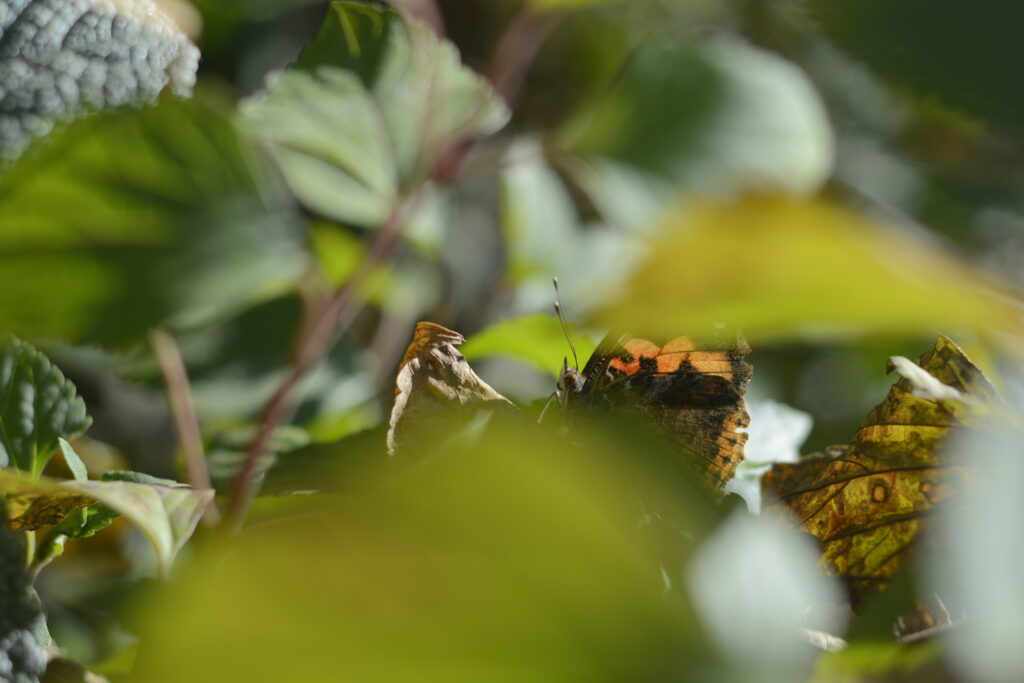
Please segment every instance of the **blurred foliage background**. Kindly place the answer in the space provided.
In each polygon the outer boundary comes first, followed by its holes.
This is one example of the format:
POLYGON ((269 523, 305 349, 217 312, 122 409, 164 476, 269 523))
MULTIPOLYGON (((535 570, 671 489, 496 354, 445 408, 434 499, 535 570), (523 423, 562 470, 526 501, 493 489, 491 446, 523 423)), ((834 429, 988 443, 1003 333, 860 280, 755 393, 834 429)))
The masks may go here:
MULTIPOLYGON (((58 107, 18 120, 0 188, 0 328, 40 345, 75 383, 95 422, 77 448, 94 471, 123 467, 186 480, 160 362, 150 342, 154 327, 170 332, 183 358, 210 476, 228 509, 239 469, 282 387, 286 405, 255 466, 262 482, 251 520, 227 565, 217 558, 225 538, 202 529, 184 580, 135 609, 153 573, 143 544, 130 532, 85 543, 39 576, 54 639, 75 658, 114 680, 127 675, 144 631, 154 645, 142 680, 399 680, 797 680, 1016 680, 1017 660, 986 668, 933 644, 896 645, 884 619, 863 622, 843 653, 818 656, 803 641, 761 646, 779 628, 842 630, 833 616, 805 624, 775 589, 795 583, 820 589, 815 601, 843 603, 833 583, 802 578, 814 563, 801 539, 771 536, 734 496, 714 502, 644 458, 623 465, 623 453, 660 453, 614 437, 588 461, 538 437, 488 435, 469 453, 457 443, 443 465, 380 484, 395 372, 416 320, 431 320, 466 334, 465 354, 482 377, 519 405, 536 409, 550 394, 568 346, 551 311, 555 276, 582 364, 607 328, 671 336, 724 326, 741 330, 752 344, 751 431, 776 444, 757 460, 780 460, 845 442, 890 386, 886 358, 925 352, 940 332, 957 340, 1008 396, 1018 390, 1024 251, 1024 59, 1015 33, 1024 9, 1009 2, 766 0, 404 0, 389 4, 413 19, 404 25, 380 3, 329 3, 316 0, 179 0, 159 3, 179 27, 152 29, 176 51, 159 86, 113 98, 69 101, 57 78, 58 107), (604 511, 613 480, 645 479, 636 500, 658 500, 651 537, 635 538, 629 500, 604 511), (740 607, 708 586, 717 575, 748 597, 740 607), (316 345, 318 319, 331 343, 316 345)), ((0 58, 0 82, 18 72, 16 55, 0 58)), ((26 109, 4 94, 1 115, 26 109)), ((999 524, 1022 521, 1015 508, 999 524)), ((1021 568, 1020 550, 1003 563, 1021 568)))

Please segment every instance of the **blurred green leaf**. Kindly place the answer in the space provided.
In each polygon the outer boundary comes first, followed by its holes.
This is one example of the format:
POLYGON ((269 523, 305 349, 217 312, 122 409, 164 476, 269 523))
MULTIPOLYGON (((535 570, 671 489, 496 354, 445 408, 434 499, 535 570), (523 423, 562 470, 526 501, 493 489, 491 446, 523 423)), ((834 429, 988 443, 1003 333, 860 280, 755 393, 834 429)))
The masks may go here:
POLYGON ((480 445, 432 453, 425 448, 414 472, 392 470, 391 480, 358 496, 322 497, 302 514, 249 526, 236 541, 219 546, 181 574, 179 583, 144 607, 145 641, 162 645, 141 650, 136 675, 151 682, 197 677, 258 682, 284 680, 561 681, 673 680, 681 671, 702 670, 714 656, 693 619, 685 592, 663 578, 664 555, 685 556, 692 543, 682 529, 701 537, 713 510, 700 499, 682 495, 688 489, 645 454, 598 448, 583 453, 514 423, 499 425, 480 445), (636 494, 641 490, 666 502, 656 522, 645 521, 636 494))
POLYGON ((334 2, 330 6, 317 37, 301 54, 294 66, 314 72, 320 66, 333 66, 357 74, 365 87, 372 88, 381 67, 389 52, 403 49, 403 43, 401 20, 398 13, 377 6, 356 2, 334 2))
POLYGON ((502 127, 510 114, 484 79, 460 63, 455 46, 438 38, 431 28, 413 19, 402 19, 392 11, 358 3, 333 2, 324 29, 300 59, 299 64, 270 78, 266 92, 243 103, 242 119, 246 127, 269 144, 295 193, 311 208, 332 219, 372 227, 384 222, 400 192, 430 175, 441 154, 464 139, 490 134, 502 127))
POLYGON ((667 177, 691 190, 714 195, 746 189, 780 190, 804 195, 818 190, 833 170, 833 135, 821 99, 802 70, 776 55, 733 37, 697 38, 681 44, 675 31, 667 36, 656 34, 641 43, 626 60, 621 74, 613 87, 579 115, 573 125, 579 136, 572 144, 573 151, 586 157, 600 157, 626 162, 641 170, 667 177))
MULTIPOLYGON (((551 315, 538 314, 501 321, 472 336, 460 349, 466 358, 472 360, 498 355, 510 357, 528 364, 546 374, 557 376, 561 370, 563 358, 573 361, 569 344, 557 318, 551 315)), ((581 334, 576 326, 568 326, 581 364, 585 363, 597 345, 591 335, 581 334)))
POLYGON ((155 107, 103 114, 74 123, 23 158, 0 180, 0 266, 6 277, 0 294, 0 325, 24 335, 118 345, 139 339, 146 329, 160 322, 192 323, 229 310, 294 278, 303 260, 289 201, 234 129, 218 98, 202 96, 188 102, 167 96, 155 107))
POLYGON ((828 0, 805 0, 807 9, 821 31, 857 59, 871 65, 889 86, 912 92, 927 101, 935 99, 1019 132, 1024 118, 1024 92, 1018 86, 1024 74, 1018 29, 1024 22, 1024 6, 1014 2, 982 2, 965 5, 957 0, 939 0, 927 3, 920 0, 866 0, 855 3, 839 3, 828 0))
POLYGON ((646 263, 637 270, 630 283, 597 317, 606 325, 626 328, 641 334, 702 334, 722 325, 740 330, 752 341, 873 334, 930 333, 938 329, 1020 331, 1020 309, 996 284, 927 239, 877 222, 821 200, 804 201, 762 196, 725 204, 707 204, 679 210, 666 221, 646 263))
POLYGON ((865 683, 877 681, 932 680, 951 680, 940 674, 942 650, 940 643, 934 640, 912 645, 906 645, 895 642, 872 642, 852 644, 842 651, 823 654, 816 664, 810 683, 865 683))
POLYGON ((0 467, 15 467, 36 477, 50 458, 61 437, 71 438, 83 432, 91 423, 83 399, 77 395, 76 388, 48 358, 28 344, 12 337, 0 340, 0 467))

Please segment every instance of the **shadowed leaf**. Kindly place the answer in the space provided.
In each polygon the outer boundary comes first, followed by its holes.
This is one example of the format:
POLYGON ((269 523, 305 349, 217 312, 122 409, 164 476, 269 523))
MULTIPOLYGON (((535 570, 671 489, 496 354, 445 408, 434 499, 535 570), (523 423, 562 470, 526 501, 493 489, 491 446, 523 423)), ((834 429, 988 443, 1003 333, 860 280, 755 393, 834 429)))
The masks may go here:
POLYGON ((59 437, 72 438, 86 429, 92 421, 87 415, 84 401, 77 395, 75 387, 51 361, 30 345, 15 338, 9 337, 0 341, 0 467, 13 467, 35 474, 40 473, 57 446, 59 437))
MULTIPOLYGON (((979 408, 954 401, 915 396, 915 383, 904 377, 892 387, 884 402, 871 411, 848 446, 836 446, 792 464, 775 464, 762 481, 766 497, 776 499, 768 510, 789 515, 793 523, 822 541, 822 565, 830 572, 850 580, 855 597, 895 576, 905 565, 912 549, 919 541, 936 507, 951 499, 964 484, 965 469, 948 461, 940 452, 940 444, 953 426, 985 426, 979 408)), ((934 347, 918 359, 916 364, 938 381, 990 407, 1000 402, 995 391, 985 376, 950 339, 940 336, 934 347)))

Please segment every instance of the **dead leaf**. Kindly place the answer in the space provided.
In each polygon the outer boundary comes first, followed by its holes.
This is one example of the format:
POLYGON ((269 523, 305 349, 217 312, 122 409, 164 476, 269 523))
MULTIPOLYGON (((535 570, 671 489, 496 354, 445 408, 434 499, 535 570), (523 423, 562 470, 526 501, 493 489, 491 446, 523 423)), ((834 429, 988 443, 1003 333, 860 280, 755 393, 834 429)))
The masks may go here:
POLYGON ((941 335, 933 348, 916 361, 917 366, 935 380, 928 395, 921 396, 921 375, 902 370, 901 377, 881 404, 871 411, 849 445, 832 447, 793 464, 776 464, 761 480, 765 498, 775 500, 765 511, 787 517, 791 523, 820 539, 822 546, 821 564, 831 574, 847 578, 856 602, 870 590, 882 586, 905 566, 914 546, 921 541, 921 533, 929 527, 935 508, 953 498, 964 483, 967 472, 962 463, 954 463, 940 451, 940 443, 954 426, 984 427, 986 411, 978 406, 996 406, 1001 402, 990 382, 954 342, 941 335), (946 386, 951 391, 936 391, 936 382, 946 386), (969 401, 939 397, 965 396, 969 401))
POLYGON ((466 341, 461 334, 431 322, 418 322, 412 340, 400 364, 396 380, 395 400, 391 414, 387 436, 388 453, 393 455, 411 443, 431 443, 452 433, 453 421, 467 423, 483 408, 499 406, 512 406, 511 402, 492 388, 475 373, 462 355, 455 347, 466 341))

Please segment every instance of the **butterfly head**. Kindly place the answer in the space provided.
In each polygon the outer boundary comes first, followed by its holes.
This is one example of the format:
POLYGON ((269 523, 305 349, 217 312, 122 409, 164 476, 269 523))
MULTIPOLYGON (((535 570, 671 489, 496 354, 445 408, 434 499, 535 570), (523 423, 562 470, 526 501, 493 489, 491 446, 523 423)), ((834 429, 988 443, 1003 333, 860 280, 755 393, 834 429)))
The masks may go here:
POLYGON ((570 396, 578 395, 582 391, 585 379, 578 369, 569 366, 567 358, 563 358, 563 366, 556 385, 556 393, 560 402, 564 405, 570 396))

